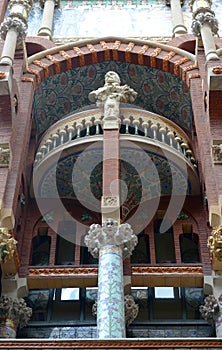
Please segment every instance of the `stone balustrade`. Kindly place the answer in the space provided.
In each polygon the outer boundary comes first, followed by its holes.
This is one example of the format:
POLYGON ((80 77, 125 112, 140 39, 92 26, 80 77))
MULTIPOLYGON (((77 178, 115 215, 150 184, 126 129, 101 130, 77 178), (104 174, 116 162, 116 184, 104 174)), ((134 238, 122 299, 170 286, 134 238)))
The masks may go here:
MULTIPOLYGON (((120 134, 136 135, 138 137, 145 137, 148 139, 156 140, 159 145, 163 144, 171 147, 182 154, 187 158, 194 167, 196 167, 196 161, 192 150, 190 144, 189 138, 183 130, 171 121, 163 117, 150 112, 134 108, 129 108, 125 107, 120 110, 121 119, 120 128, 120 134)), ((86 111, 77 113, 59 121, 47 130, 40 143, 36 154, 35 165, 39 164, 48 154, 64 144, 70 143, 75 140, 85 137, 90 137, 102 134, 103 132, 103 118, 99 110, 95 108, 95 110, 86 111)))

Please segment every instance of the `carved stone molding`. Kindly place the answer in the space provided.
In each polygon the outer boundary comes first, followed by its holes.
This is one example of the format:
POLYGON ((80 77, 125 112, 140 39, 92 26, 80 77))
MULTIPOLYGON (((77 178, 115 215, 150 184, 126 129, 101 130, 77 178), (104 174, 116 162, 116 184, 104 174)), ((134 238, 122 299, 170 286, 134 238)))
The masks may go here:
POLYGON ((196 15, 194 15, 194 17, 191 28, 192 28, 192 31, 195 36, 200 37, 201 35, 201 27, 205 24, 206 24, 210 27, 213 34, 217 34, 219 29, 218 22, 218 21, 215 17, 215 12, 209 9, 208 8, 206 12, 200 12, 200 9, 198 9, 198 11, 196 15))
POLYGON ((113 245, 121 247, 123 251, 124 258, 132 254, 132 252, 136 245, 138 240, 136 235, 133 232, 130 225, 126 223, 119 225, 118 226, 118 222, 110 218, 105 221, 102 225, 96 224, 91 225, 88 234, 85 238, 85 243, 93 257, 98 258, 100 248, 107 245, 113 245))
POLYGON ((0 263, 4 263, 9 259, 13 257, 17 242, 8 232, 8 230, 4 228, 0 228, 0 263))
POLYGON ((211 257, 216 259, 221 262, 222 262, 222 226, 219 226, 213 229, 211 236, 209 236, 208 241, 208 247, 210 250, 211 257))
POLYGON ((201 266, 193 267, 195 266, 186 266, 188 267, 182 266, 176 267, 170 266, 160 267, 162 266, 152 267, 141 267, 137 266, 139 267, 132 267, 132 273, 136 275, 137 274, 160 274, 164 273, 177 274, 201 274, 203 273, 202 268, 201 266))

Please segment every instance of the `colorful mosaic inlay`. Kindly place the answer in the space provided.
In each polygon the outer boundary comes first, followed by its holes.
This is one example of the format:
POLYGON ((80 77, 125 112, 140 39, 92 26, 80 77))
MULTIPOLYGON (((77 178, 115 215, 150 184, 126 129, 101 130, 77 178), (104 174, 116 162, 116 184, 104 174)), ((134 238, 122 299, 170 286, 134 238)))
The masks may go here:
POLYGON ((43 81, 39 87, 35 90, 34 105, 34 114, 39 134, 44 131, 51 125, 65 116, 90 104, 88 97, 89 92, 103 86, 105 73, 110 70, 116 71, 119 75, 121 79, 121 84, 127 84, 139 93, 134 104, 140 107, 168 118, 182 127, 191 130, 191 105, 189 89, 185 83, 179 78, 167 72, 164 72, 157 69, 144 66, 115 61, 103 62, 97 64, 80 67, 55 75, 48 79, 43 81))

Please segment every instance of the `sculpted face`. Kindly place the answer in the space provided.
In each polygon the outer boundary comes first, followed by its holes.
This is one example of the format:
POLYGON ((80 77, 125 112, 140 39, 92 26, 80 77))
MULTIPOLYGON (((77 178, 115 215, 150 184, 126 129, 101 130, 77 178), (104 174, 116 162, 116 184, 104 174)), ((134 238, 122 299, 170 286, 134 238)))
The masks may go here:
POLYGON ((105 83, 108 84, 116 83, 120 84, 120 80, 119 76, 116 72, 110 71, 106 73, 105 78, 105 83))

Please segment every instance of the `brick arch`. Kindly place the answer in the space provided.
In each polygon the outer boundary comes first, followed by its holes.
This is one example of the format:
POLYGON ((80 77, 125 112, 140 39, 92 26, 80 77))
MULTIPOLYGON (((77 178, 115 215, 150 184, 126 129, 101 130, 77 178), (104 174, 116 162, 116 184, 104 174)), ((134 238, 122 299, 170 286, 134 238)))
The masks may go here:
POLYGON ((189 87, 191 79, 200 77, 198 68, 189 56, 189 53, 185 54, 182 50, 180 52, 172 47, 172 49, 164 45, 156 44, 149 45, 149 43, 136 41, 130 41, 112 40, 108 41, 98 39, 78 46, 67 45, 66 49, 53 48, 53 50, 47 50, 40 55, 41 58, 33 60, 29 65, 27 70, 23 76, 21 81, 31 81, 34 89, 42 82, 52 76, 76 68, 111 60, 124 62, 156 68, 174 75, 181 78, 189 87))

